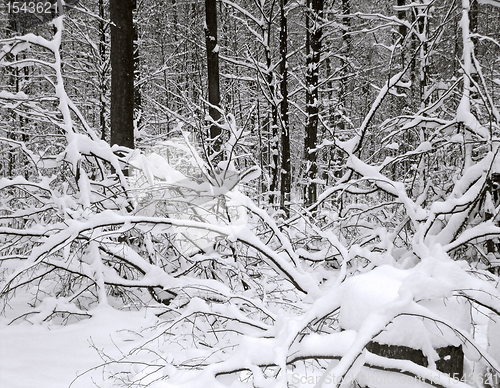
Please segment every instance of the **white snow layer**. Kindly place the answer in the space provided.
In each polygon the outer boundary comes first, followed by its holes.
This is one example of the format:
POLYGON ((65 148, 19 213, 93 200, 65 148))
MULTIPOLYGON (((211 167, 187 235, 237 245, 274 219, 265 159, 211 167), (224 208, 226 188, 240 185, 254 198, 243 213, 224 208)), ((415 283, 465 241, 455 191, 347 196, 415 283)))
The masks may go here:
MULTIPOLYGON (((439 318, 464 330, 468 330, 470 323, 469 305, 462 299, 451 294, 455 286, 444 278, 456 273, 464 272, 457 266, 453 266, 436 260, 428 259, 411 269, 404 270, 385 265, 376 268, 366 273, 354 276, 345 282, 340 313, 340 325, 345 329, 359 330, 370 313, 397 299, 406 291, 410 292, 426 314, 430 317, 439 318), (448 271, 441 274, 439 269, 448 271)), ((446 335, 446 331, 432 320, 418 316, 401 315, 394 318, 384 331, 376 337, 376 341, 383 344, 402 345, 423 350, 428 349, 429 345, 434 348, 458 344, 456 334, 446 335)), ((413 309, 406 314, 421 314, 413 309)))
POLYGON ((123 351, 128 351, 134 343, 130 339, 137 339, 142 328, 154 325, 155 317, 143 312, 121 312, 108 307, 100 307, 93 310, 93 318, 63 327, 59 326, 36 325, 24 324, 8 326, 0 326, 0 387, 7 388, 68 388, 73 381, 71 388, 87 388, 96 386, 101 386, 106 378, 102 373, 102 368, 92 369, 104 363, 97 350, 104 350, 107 355, 117 359, 121 358, 123 351))

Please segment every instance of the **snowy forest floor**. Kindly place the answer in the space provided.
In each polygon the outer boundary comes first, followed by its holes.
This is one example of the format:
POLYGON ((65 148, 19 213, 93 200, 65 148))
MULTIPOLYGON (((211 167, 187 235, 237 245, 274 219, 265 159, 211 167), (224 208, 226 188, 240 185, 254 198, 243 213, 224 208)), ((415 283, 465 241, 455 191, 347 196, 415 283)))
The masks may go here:
POLYGON ((65 326, 48 326, 25 324, 6 326, 0 325, 0 387, 7 388, 27 388, 31 387, 44 388, 86 388, 103 385, 104 380, 102 368, 96 368, 105 362, 100 356, 100 351, 113 358, 120 358, 121 353, 130 350, 130 338, 143 329, 154 324, 155 316, 151 316, 148 312, 123 312, 110 308, 102 308, 92 319, 65 326))
MULTIPOLYGON (((65 326, 24 324, 7 326, 0 324, 0 388, 75 388, 106 387, 111 383, 101 367, 111 358, 117 360, 134 347, 134 340, 140 332, 155 325, 157 319, 152 309, 138 312, 122 312, 109 307, 98 309, 92 319, 65 326)), ((401 379, 409 388, 417 385, 428 386, 419 383, 408 376, 364 368, 358 379, 385 380, 401 379)), ((478 343, 486 348, 486 327, 489 321, 484 315, 482 320, 477 316, 476 339, 478 343)), ((291 380, 297 380, 300 378, 292 375, 291 380)), ((466 371, 471 376, 471 370, 466 371)))

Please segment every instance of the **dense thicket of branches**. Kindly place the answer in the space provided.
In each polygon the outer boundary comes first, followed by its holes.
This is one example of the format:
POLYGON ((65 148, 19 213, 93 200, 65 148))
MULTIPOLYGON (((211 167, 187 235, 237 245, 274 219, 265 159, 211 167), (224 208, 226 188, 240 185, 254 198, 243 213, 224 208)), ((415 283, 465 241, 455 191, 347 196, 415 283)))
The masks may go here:
MULTIPOLYGON (((88 0, 65 16, 23 35, 1 30, 0 73, 0 288, 4 316, 10 321, 72 323, 93 315, 99 305, 133 310, 151 305, 158 309, 158 325, 139 341, 137 349, 109 369, 118 384, 174 386, 262 386, 285 387, 292 383, 289 373, 295 367, 304 374, 330 372, 343 379, 366 365, 431 379, 434 341, 422 347, 428 367, 374 355, 364 348, 398 322, 433 322, 422 330, 443 345, 462 346, 469 361, 493 373, 500 367, 475 340, 470 329, 432 309, 432 303, 448 303, 493 316, 500 314, 498 283, 500 220, 499 102, 500 98, 500 3, 494 0, 376 1, 328 1, 220 0, 217 4, 218 37, 212 51, 219 59, 220 105, 209 97, 205 1, 138 1, 134 16, 136 40, 134 50, 135 91, 134 142, 114 144, 110 123, 112 34, 107 0, 88 0), (362 281, 374 273, 402 284, 390 301, 359 316, 342 302, 364 300, 362 281), (145 368, 124 373, 115 369, 140 359, 145 368)), ((467 384, 448 380, 450 388, 467 384)))

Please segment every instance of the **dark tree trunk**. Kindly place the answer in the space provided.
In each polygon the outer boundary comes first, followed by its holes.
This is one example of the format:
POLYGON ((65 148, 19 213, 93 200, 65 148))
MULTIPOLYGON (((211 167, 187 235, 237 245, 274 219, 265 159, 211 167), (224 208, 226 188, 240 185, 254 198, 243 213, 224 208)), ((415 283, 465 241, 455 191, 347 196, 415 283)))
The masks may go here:
POLYGON ((216 152, 219 151, 221 142, 220 139, 215 139, 221 135, 221 130, 220 126, 216 124, 220 121, 221 117, 220 108, 220 94, 219 71, 219 63, 217 39, 217 15, 216 0, 205 0, 206 14, 206 26, 205 31, 207 60, 208 82, 208 100, 210 105, 209 110, 209 114, 213 122, 210 128, 210 137, 212 140, 212 152, 216 152))
POLYGON ((99 45, 100 67, 99 77, 100 89, 100 94, 99 121, 101 132, 101 139, 105 141, 107 136, 106 123, 106 111, 107 107, 106 100, 106 96, 108 89, 107 78, 108 80, 108 62, 106 50, 106 34, 105 13, 104 0, 99 0, 98 5, 100 18, 98 27, 99 33, 99 45))
MULTIPOLYGON (((471 0, 470 3, 469 20, 469 25, 470 33, 473 34, 478 32, 478 21, 479 11, 478 4, 477 0, 471 0)), ((473 37, 471 38, 474 43, 477 43, 478 39, 477 37, 473 37)))
POLYGON ((316 148, 317 144, 319 114, 319 67, 322 44, 322 28, 318 24, 322 24, 323 10, 323 0, 307 0, 306 26, 306 113, 307 117, 304 146, 305 159, 306 167, 305 172, 306 184, 304 188, 304 192, 305 206, 307 207, 316 202, 317 196, 317 184, 313 181, 317 176, 317 156, 316 151, 311 151, 316 148))
POLYGON ((342 31, 342 45, 343 43, 342 52, 342 68, 343 68, 341 81, 341 85, 342 89, 341 92, 342 108, 345 109, 347 104, 347 97, 349 80, 348 77, 350 71, 349 68, 349 61, 347 60, 350 55, 352 48, 352 39, 350 34, 351 20, 351 0, 342 0, 342 13, 344 17, 342 19, 342 24, 347 28, 342 31))
MULTIPOLYGON (((372 341, 365 347, 368 351, 374 354, 392 359, 407 360, 411 361, 419 365, 426 367, 428 366, 428 361, 421 350, 402 346, 380 344, 376 342, 372 341)), ((440 359, 436 361, 436 366, 437 370, 450 375, 455 378, 460 379, 463 377, 463 368, 464 354, 461 346, 450 346, 436 349, 440 359)))
POLYGON ((269 148, 271 171, 271 178, 270 189, 271 193, 269 197, 269 203, 274 205, 276 196, 275 194, 278 189, 280 176, 279 171, 280 164, 279 163, 279 136, 278 125, 274 121, 274 117, 273 115, 270 124, 271 135, 269 139, 269 148))
POLYGON ((141 128, 142 116, 142 95, 139 83, 138 82, 140 79, 140 62, 139 39, 138 26, 134 22, 134 114, 135 126, 139 129, 141 128))
MULTIPOLYGON (((471 0, 470 3, 469 19, 470 17, 469 25, 470 33, 473 34, 478 34, 478 31, 479 4, 477 0, 471 0)), ((472 80, 476 83, 480 83, 480 78, 478 73, 473 63, 473 70, 471 74, 472 80)), ((472 36, 471 40, 474 45, 474 55, 476 50, 479 40, 477 36, 472 36)), ((477 91, 471 91, 471 99, 477 99, 480 97, 477 91)))
POLYGON ((290 142, 289 120, 288 101, 288 87, 287 44, 288 35, 287 26, 287 16, 285 8, 288 0, 280 0, 280 60, 281 58, 280 66, 281 84, 280 82, 281 99, 280 108, 282 129, 281 136, 281 168, 280 207, 287 218, 289 215, 289 206, 287 202, 290 198, 291 184, 290 142))
POLYGON ((269 203, 274 205, 275 199, 275 192, 277 191, 279 180, 279 149, 278 126, 278 111, 276 90, 273 73, 271 51, 270 47, 271 43, 271 38, 272 20, 270 19, 267 25, 267 37, 265 51, 266 66, 267 70, 266 77, 266 86, 268 87, 271 104, 270 118, 268 120, 269 132, 269 161, 271 166, 270 171, 271 181, 269 189, 272 193, 269 197, 269 203))
POLYGON ((420 52, 420 88, 419 93, 420 103, 420 107, 423 108, 427 106, 428 98, 426 95, 428 80, 428 45, 427 41, 428 29, 428 18, 427 13, 422 10, 419 16, 417 21, 417 25, 420 36, 424 39, 421 45, 420 52))
MULTIPOLYGON (((406 37, 407 33, 407 29, 406 25, 400 25, 399 28, 399 33, 403 39, 406 37)), ((404 10, 398 10, 397 15, 399 20, 405 20, 406 18, 406 11, 404 10)), ((404 6, 405 4, 405 0, 397 0, 397 6, 404 6)))
POLYGON ((134 37, 133 12, 135 4, 135 0, 110 0, 111 36, 111 139, 111 145, 115 144, 130 148, 134 148, 134 126, 133 122, 134 104, 134 37))
MULTIPOLYGON (((352 71, 349 59, 351 55, 352 48, 351 27, 351 4, 350 0, 342 0, 342 23, 344 27, 342 34, 341 60, 340 81, 340 90, 337 98, 339 102, 337 110, 333 114, 334 124, 335 130, 340 139, 344 139, 346 126, 344 115, 346 111, 350 109, 349 102, 352 98, 350 92, 352 88, 350 79, 352 71)), ((332 146, 329 153, 329 170, 333 170, 331 175, 335 178, 340 178, 343 174, 343 168, 344 167, 346 155, 341 151, 332 146)))
POLYGON ((175 43, 176 44, 177 44, 178 36, 178 32, 177 34, 178 27, 177 4, 176 0, 171 0, 172 4, 173 20, 173 39, 175 43))

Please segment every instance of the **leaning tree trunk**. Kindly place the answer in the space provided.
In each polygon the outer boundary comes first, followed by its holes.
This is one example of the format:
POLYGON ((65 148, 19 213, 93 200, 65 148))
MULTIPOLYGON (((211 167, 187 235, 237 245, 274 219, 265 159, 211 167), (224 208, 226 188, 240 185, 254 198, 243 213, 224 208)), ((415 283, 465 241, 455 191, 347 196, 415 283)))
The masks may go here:
POLYGON ((133 13, 135 4, 135 0, 110 0, 111 36, 111 106, 110 110, 111 116, 111 145, 115 144, 130 148, 134 148, 134 126, 133 122, 134 104, 134 38, 133 13))

